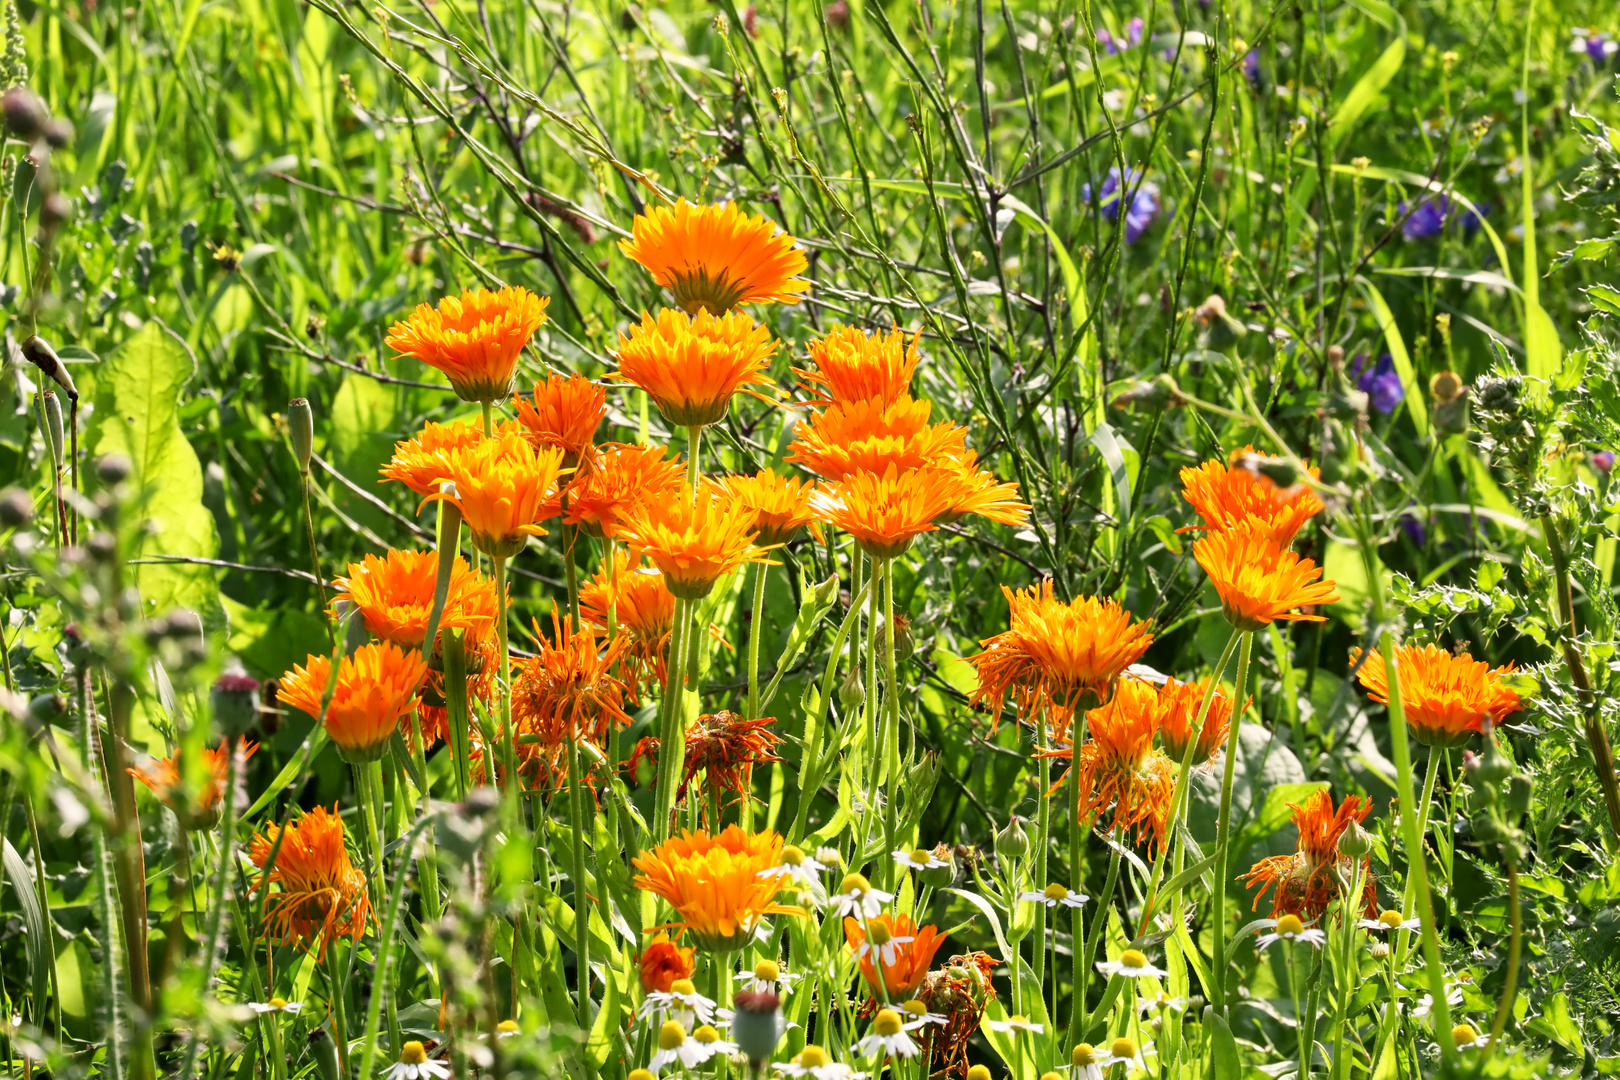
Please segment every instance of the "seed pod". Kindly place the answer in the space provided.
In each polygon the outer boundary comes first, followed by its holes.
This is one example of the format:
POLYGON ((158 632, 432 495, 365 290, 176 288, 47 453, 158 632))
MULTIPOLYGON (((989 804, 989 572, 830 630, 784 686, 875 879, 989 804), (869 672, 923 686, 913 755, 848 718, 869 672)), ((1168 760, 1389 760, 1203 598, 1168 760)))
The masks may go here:
POLYGON ((1028 853, 1030 846, 1029 838, 1022 828, 1021 819, 1015 814, 1004 829, 996 834, 995 843, 996 854, 1006 861, 1022 857, 1028 853))
POLYGON ((306 398, 295 398, 289 402, 287 416, 289 428, 289 434, 296 460, 302 475, 309 476, 313 450, 313 417, 311 405, 306 398))
POLYGON ((32 143, 39 136, 47 118, 46 107, 37 95, 24 86, 14 86, 0 97, 0 110, 3 114, 8 132, 23 142, 32 143))
POLYGON ((69 373, 52 346, 40 336, 35 334, 24 340, 20 347, 24 357, 65 391, 70 401, 77 402, 80 396, 69 373))

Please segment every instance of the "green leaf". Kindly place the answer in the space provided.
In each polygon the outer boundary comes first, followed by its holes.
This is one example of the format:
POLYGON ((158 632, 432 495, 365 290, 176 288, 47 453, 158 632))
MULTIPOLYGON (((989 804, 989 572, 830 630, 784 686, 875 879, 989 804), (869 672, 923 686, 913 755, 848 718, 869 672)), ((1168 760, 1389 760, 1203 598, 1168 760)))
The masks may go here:
POLYGON ((1248 846, 1274 833, 1290 822, 1293 812, 1289 804, 1302 804, 1312 793, 1329 787, 1326 782, 1276 784, 1266 791, 1264 802, 1256 815, 1241 831, 1232 847, 1235 852, 1241 852, 1248 846))
POLYGON ((54 964, 54 947, 44 913, 40 905, 33 873, 8 839, 3 842, 4 871, 16 894, 23 924, 25 952, 33 998, 32 1015, 35 1022, 42 1024, 45 1014, 50 966, 54 964))
POLYGON ((1596 284, 1584 290, 1588 301, 1595 307, 1612 314, 1620 314, 1620 289, 1606 284, 1596 284))
MULTIPOLYGON (((92 411, 85 438, 91 457, 117 452, 127 455, 133 464, 130 484, 144 496, 140 513, 150 524, 148 532, 140 537, 136 551, 139 557, 161 554, 211 558, 218 553, 218 539, 213 518, 203 504, 203 480, 200 462, 179 425, 177 407, 183 390, 196 371, 195 361, 184 343, 154 319, 112 354, 97 372, 92 411)), ((214 570, 201 565, 146 565, 134 566, 134 581, 149 615, 184 607, 198 613, 208 631, 222 629, 226 622, 214 570)))
POLYGON ((1102 422, 1091 432, 1090 441, 1102 455, 1109 469, 1119 502, 1118 518, 1123 521, 1129 519, 1132 495, 1130 477, 1122 449, 1111 426, 1102 422))
POLYGON ((1243 1070, 1234 1037, 1226 1021, 1212 1010, 1206 1012, 1205 1020, 1209 1027, 1211 1038, 1211 1065, 1215 1080, 1240 1080, 1243 1070))
POLYGON ((1567 995, 1561 991, 1546 999, 1542 1015, 1529 1021, 1525 1027, 1542 1032, 1578 1058, 1586 1052, 1579 1028, 1570 1013, 1567 995))
POLYGON ((1620 235, 1602 238, 1587 238, 1579 241, 1573 249, 1560 253, 1555 261, 1555 267, 1564 265, 1572 261, 1588 261, 1606 259, 1620 241, 1620 235))
POLYGON ((1333 111, 1330 121, 1330 141, 1335 151, 1366 111, 1376 100, 1393 78, 1403 63, 1406 49, 1404 20, 1394 14, 1396 24, 1394 38, 1374 63, 1358 79, 1344 99, 1333 111))
POLYGON ((1429 432, 1428 407, 1402 335, 1391 311, 1380 291, 1367 279, 1358 277, 1357 281, 1373 313, 1405 392, 1407 411, 1420 438, 1426 438, 1429 432))

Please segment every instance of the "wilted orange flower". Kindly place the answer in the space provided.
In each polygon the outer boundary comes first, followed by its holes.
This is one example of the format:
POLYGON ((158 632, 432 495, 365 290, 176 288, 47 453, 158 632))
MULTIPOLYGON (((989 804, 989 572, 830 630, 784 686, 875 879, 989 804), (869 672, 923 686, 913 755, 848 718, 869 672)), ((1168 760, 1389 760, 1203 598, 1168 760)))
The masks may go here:
MULTIPOLYGON (((1204 520, 1203 528, 1212 533, 1229 530, 1243 522, 1254 522, 1262 526, 1284 547, 1291 544, 1300 527, 1311 517, 1323 510, 1323 504, 1305 483, 1297 484, 1286 489, 1280 488, 1269 479, 1244 468, 1229 468, 1217 460, 1210 460, 1196 467, 1187 467, 1180 470, 1184 498, 1204 520)), ((1237 461, 1254 452, 1253 446, 1247 446, 1231 455, 1237 461)))
MULTIPOLYGON (((324 728, 347 762, 367 762, 383 756, 402 716, 410 711, 428 667, 416 650, 402 650, 391 642, 365 644, 340 661, 335 688, 324 719, 324 728)), ((297 666, 279 680, 278 699, 316 718, 321 717, 321 703, 330 677, 331 661, 326 655, 310 654, 304 666, 297 666)))
POLYGON ((967 1052, 970 1039, 979 1030, 984 1010, 998 997, 991 978, 998 962, 986 952, 975 951, 968 954, 952 956, 943 967, 929 972, 916 993, 917 1000, 926 1011, 946 1018, 943 1024, 925 1023, 914 1037, 928 1055, 927 1076, 952 1076, 965 1079, 969 1067, 967 1052))
POLYGON ((420 496, 426 496, 437 492, 451 457, 482 442, 485 438, 478 424, 457 421, 445 425, 429 421, 415 438, 396 443, 392 460, 379 471, 385 480, 396 480, 420 496))
POLYGON ((815 367, 811 370, 794 369, 794 374, 816 389, 811 403, 828 405, 874 399, 890 404, 909 392, 910 383, 920 357, 917 347, 920 330, 912 332, 910 339, 897 327, 887 332, 870 332, 855 326, 842 326, 809 343, 808 350, 815 367))
POLYGON ((1253 632, 1278 619, 1291 620, 1326 621, 1324 616, 1292 612, 1294 608, 1332 603, 1339 598, 1333 581, 1318 581, 1322 571, 1311 559, 1303 559, 1276 539, 1267 523, 1244 519, 1225 531, 1209 533, 1194 544, 1194 556, 1217 590, 1227 622, 1239 630, 1253 632))
POLYGON ((765 326, 756 326, 747 313, 737 312, 717 317, 704 310, 693 316, 674 309, 661 309, 656 317, 649 313, 618 340, 619 377, 645 390, 671 424, 687 428, 715 423, 724 416, 734 393, 751 385, 771 385, 766 366, 777 346, 765 326))
MULTIPOLYGON (((1171 760, 1179 764, 1193 735, 1193 728, 1209 685, 1209 679, 1187 682, 1179 681, 1171 677, 1159 689, 1159 737, 1164 750, 1171 760)), ((1231 699, 1217 686, 1194 750, 1192 765, 1200 766, 1222 751, 1227 738, 1233 706, 1231 699)))
POLYGON ((640 566, 623 552, 615 552, 615 567, 603 566, 580 590, 581 615, 584 620, 605 633, 609 627, 609 612, 611 607, 614 632, 624 643, 619 658, 622 672, 636 685, 652 677, 661 686, 665 680, 669 637, 674 624, 675 598, 665 584, 662 573, 655 568, 640 566))
POLYGON ((754 475, 729 475, 719 480, 708 481, 717 492, 755 513, 755 544, 762 548, 782 545, 796 539, 803 527, 808 524, 819 540, 820 534, 816 513, 812 505, 813 482, 779 476, 769 467, 754 475))
MULTIPOLYGON (((1349 796, 1335 812, 1331 794, 1324 788, 1309 795, 1303 804, 1289 804, 1299 835, 1295 854, 1262 859, 1243 877, 1247 886, 1260 886, 1252 906, 1257 909, 1267 890, 1275 886, 1271 917, 1293 914, 1308 922, 1320 918, 1345 888, 1354 867, 1354 859, 1339 851, 1339 841, 1352 822, 1363 822, 1372 809, 1372 800, 1349 796)), ((1362 873, 1364 878, 1363 905, 1368 918, 1377 915, 1377 892, 1370 856, 1364 856, 1362 873)))
POLYGON ((537 384, 530 400, 519 395, 513 400, 517 418, 531 441, 538 447, 556 446, 564 451, 564 468, 575 467, 590 447, 606 410, 606 392, 601 386, 576 373, 567 378, 550 373, 544 382, 537 384))
MULTIPOLYGON (((1485 720, 1496 723, 1523 707, 1519 694, 1501 681, 1516 670, 1512 663, 1496 669, 1466 653, 1455 655, 1434 644, 1419 647, 1401 644, 1396 649, 1401 699, 1407 723, 1417 741, 1433 747, 1456 748, 1466 744, 1472 733, 1480 731, 1485 720)), ((1358 653, 1351 653, 1352 666, 1360 662, 1359 681, 1376 703, 1388 704, 1388 676, 1382 653, 1376 650, 1369 653, 1363 663, 1358 653)))
POLYGON ((760 877, 758 872, 779 866, 783 839, 772 829, 750 834, 733 824, 715 837, 704 831, 681 833, 631 861, 640 874, 633 884, 665 899, 679 918, 669 927, 692 933, 699 947, 711 952, 729 952, 751 943, 760 918, 767 913, 803 916, 801 909, 776 903, 777 879, 760 877))
MULTIPOLYGON (((783 760, 771 751, 781 739, 769 727, 775 723, 774 716, 748 720, 727 710, 714 714, 701 716, 685 730, 684 776, 677 792, 677 798, 683 797, 694 782, 700 778, 715 791, 715 801, 718 806, 719 791, 732 791, 736 804, 751 797, 752 774, 755 765, 783 760)), ((710 822, 716 828, 719 822, 710 822)))
POLYGON ((881 476, 890 466, 903 471, 919 469, 964 456, 966 430, 947 421, 929 425, 931 403, 902 395, 889 404, 877 399, 834 404, 797 427, 786 461, 794 462, 834 482, 860 470, 881 476))
MULTIPOLYGON (((163 804, 174 811, 181 824, 187 828, 206 829, 216 826, 223 812, 222 795, 229 764, 228 742, 216 748, 203 748, 202 753, 206 776, 196 799, 184 802, 178 750, 172 757, 152 759, 140 766, 127 769, 128 773, 152 791, 163 804)), ((239 739, 244 761, 255 753, 259 744, 239 739)))
POLYGON ((999 481, 994 475, 977 467, 977 454, 969 449, 960 459, 952 459, 929 469, 941 474, 949 483, 950 505, 937 521, 942 524, 951 524, 968 514, 976 514, 988 520, 1013 527, 1022 527, 1028 524, 1030 505, 1018 499, 1019 489, 1016 483, 999 481))
POLYGON ((614 445, 601 448, 583 465, 564 491, 565 523, 579 525, 586 534, 598 538, 617 538, 625 515, 636 504, 675 498, 682 490, 684 471, 679 461, 664 460, 665 446, 614 445))
POLYGON ((553 633, 549 637, 536 625, 537 654, 523 661, 514 676, 512 703, 514 724, 521 730, 539 735, 544 743, 562 743, 570 739, 583 739, 599 745, 604 744, 610 726, 625 727, 631 722, 623 707, 626 696, 634 696, 627 686, 611 673, 623 646, 623 639, 610 643, 606 649, 598 653, 596 635, 590 627, 573 628, 570 617, 559 618, 553 609, 553 633))
POLYGON ((720 205, 694 205, 682 198, 671 207, 650 207, 632 221, 632 238, 618 242, 623 253, 650 271, 658 284, 671 290, 678 305, 690 314, 705 311, 719 316, 741 303, 797 303, 811 283, 796 276, 807 270, 808 260, 793 238, 762 215, 750 217, 730 202, 720 205))
POLYGON ((700 489, 693 503, 681 497, 633 507, 622 524, 623 537, 632 550, 648 558, 663 573, 668 590, 678 599, 697 600, 706 597, 720 577, 746 562, 766 561, 752 546, 755 515, 747 507, 720 497, 708 489, 700 489))
POLYGON ((899 471, 891 464, 882 475, 854 471, 812 495, 812 509, 826 522, 850 534, 865 553, 875 559, 889 559, 903 554, 917 536, 936 529, 934 522, 950 506, 951 482, 935 470, 918 469, 899 471))
POLYGON ((460 297, 443 296, 437 309, 423 303, 408 318, 391 326, 385 342, 403 356, 411 356, 445 373, 457 395, 466 401, 487 402, 502 400, 511 393, 513 378, 522 349, 547 319, 548 298, 539 297, 523 287, 511 286, 492 292, 480 288, 463 292, 460 297))
POLYGON ((681 947, 669 940, 668 934, 660 933, 652 938, 640 955, 638 963, 641 986, 645 992, 668 992, 675 981, 690 978, 695 969, 695 949, 681 947))
MULTIPOLYGON (((1079 747, 1078 768, 1079 820, 1085 822, 1113 809, 1109 830, 1121 839, 1134 828, 1137 842, 1152 851, 1162 846, 1179 766, 1163 752, 1152 748, 1158 725, 1158 693, 1152 685, 1136 679, 1122 679, 1106 705, 1086 712, 1089 738, 1079 747)), ((1054 756, 1074 756, 1071 748, 1053 752, 1054 756)), ((1064 783, 1062 778, 1052 788, 1053 793, 1064 783)))
POLYGON ((555 446, 536 449, 525 437, 505 434, 483 442, 449 459, 443 479, 453 483, 453 490, 430 494, 427 501, 442 500, 455 505, 461 512, 477 549, 493 557, 506 559, 522 551, 529 536, 547 534, 538 522, 560 513, 558 486, 563 451, 555 446))
MULTIPOLYGON (((351 604, 363 616, 370 634, 405 647, 422 647, 434 598, 438 559, 438 552, 391 550, 382 558, 369 554, 359 563, 349 563, 347 577, 336 579, 337 603, 351 604)), ((465 630, 471 643, 490 637, 497 614, 497 600, 494 585, 457 556, 453 564, 440 628, 465 630)))
POLYGON ((268 823, 263 834, 256 835, 250 843, 249 857, 263 871, 273 849, 277 854, 271 871, 260 876, 254 890, 267 890, 272 883, 280 887, 266 910, 266 934, 279 945, 294 945, 306 951, 318 944, 318 956, 323 959, 330 940, 345 934, 358 942, 371 915, 364 875, 353 866, 344 843, 344 828, 334 806, 332 813, 318 806, 288 826, 283 836, 277 823, 268 823))
MULTIPOLYGON (((558 742, 544 743, 537 738, 523 739, 527 733, 515 728, 518 739, 515 746, 517 766, 521 790, 532 792, 546 792, 560 789, 566 777, 567 746, 558 742)), ((508 777, 503 736, 497 735, 497 745, 492 749, 486 746, 481 729, 474 723, 469 730, 469 774, 472 781, 479 785, 493 784, 503 790, 507 789, 508 777)))
POLYGON ((896 1003, 906 1000, 921 987, 935 955, 944 942, 945 936, 933 925, 917 927, 909 915, 881 913, 867 920, 864 930, 859 921, 847 915, 844 920, 846 941, 851 950, 859 953, 863 944, 869 946, 859 960, 861 974, 875 996, 881 996, 886 988, 888 1001, 896 1003), (882 966, 882 983, 880 987, 877 964, 873 963, 874 957, 882 966))
POLYGON ((978 673, 978 685, 969 704, 986 706, 993 720, 998 719, 1010 692, 1026 720, 1046 711, 1059 737, 1067 730, 1075 709, 1085 706, 1087 696, 1098 702, 1105 700, 1114 681, 1142 657, 1154 639, 1147 621, 1133 622, 1131 613, 1112 600, 1081 596, 1067 602, 1056 599, 1051 579, 1017 592, 1002 587, 1010 608, 1010 629, 982 641, 985 650, 969 659, 978 673))

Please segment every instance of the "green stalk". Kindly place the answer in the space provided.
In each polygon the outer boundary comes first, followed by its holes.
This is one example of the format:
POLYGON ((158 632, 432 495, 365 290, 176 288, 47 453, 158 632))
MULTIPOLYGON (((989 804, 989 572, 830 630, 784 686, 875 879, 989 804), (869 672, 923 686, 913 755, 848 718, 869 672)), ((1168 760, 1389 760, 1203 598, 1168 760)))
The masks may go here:
MULTIPOLYGON (((884 695, 885 719, 883 727, 885 734, 884 744, 877 749, 884 754, 887 789, 884 824, 886 853, 896 850, 898 838, 897 795, 900 784, 900 713, 895 652, 894 619, 893 558, 877 561, 873 570, 882 577, 885 615, 884 637, 885 688, 884 695)), ((883 859, 893 883, 897 884, 898 866, 891 857, 883 859)), ((875 694, 875 685, 870 692, 875 694)))
POLYGON ((1239 745, 1243 713, 1242 704, 1246 699, 1246 686, 1252 651, 1253 632, 1243 631, 1240 644, 1233 714, 1229 730, 1217 828, 1215 887, 1211 917, 1213 933, 1212 978, 1216 1006, 1225 1018, 1230 1018, 1230 1007, 1225 990, 1226 980, 1225 945, 1227 919, 1225 909, 1227 880, 1230 876, 1229 856, 1230 826, 1236 757, 1239 745))
POLYGON ((387 906, 380 925, 376 964, 376 979, 371 989, 362 1044, 363 1048, 358 1075, 362 1079, 371 1075, 379 1024, 379 1003, 386 1000, 389 1014, 391 1048, 397 1053, 403 1044, 393 1015, 395 995, 388 983, 393 969, 391 956, 406 879, 406 864, 411 850, 432 819, 432 814, 424 814, 406 837, 391 892, 379 895, 379 901, 385 897, 387 906))
POLYGON ((693 602, 676 599, 674 625, 671 633, 663 701, 661 705, 661 720, 655 817, 653 829, 655 843, 660 843, 670 835, 677 779, 684 757, 683 714, 685 639, 691 630, 693 602))
MULTIPOLYGON (((240 744, 227 741, 227 765, 225 781, 221 795, 222 801, 221 842, 209 917, 205 931, 203 955, 199 958, 201 971, 210 972, 215 970, 218 946, 221 936, 221 924, 226 908, 223 898, 231 892, 231 878, 236 858, 236 785, 239 768, 240 744)), ((194 1034, 187 1044, 184 1061, 178 1075, 183 1080, 189 1080, 193 1076, 199 1047, 203 1040, 200 1034, 194 1034)))
POLYGON ((746 717, 757 720, 759 708, 759 660, 766 582, 769 565, 763 562, 756 565, 749 647, 749 680, 746 717))
POLYGON ((571 624, 576 630, 581 624, 579 594, 580 590, 575 548, 580 536, 580 527, 575 525, 564 532, 565 541, 563 554, 571 624))
POLYGON ((338 1055, 340 1073, 347 1077, 348 1031, 346 1016, 346 981, 341 976, 334 942, 323 941, 324 953, 322 958, 325 964, 333 1026, 335 1034, 334 1039, 338 1055))
POLYGON ((307 543, 314 573, 321 620, 327 632, 329 647, 335 647, 336 638, 327 609, 328 602, 325 590, 325 583, 315 534, 310 497, 310 488, 313 482, 311 475, 308 471, 303 471, 300 484, 307 543))
MULTIPOLYGON (((1050 799, 1045 796, 1050 784, 1050 758, 1046 757, 1048 729, 1043 716, 1037 713, 1031 741, 1036 752, 1037 790, 1040 794, 1037 804, 1036 833, 1037 841, 1033 846, 1034 861, 1033 888, 1037 890, 1044 889, 1048 883, 1048 845, 1046 841, 1050 831, 1050 799)), ((1043 986, 1046 967, 1047 932, 1047 904, 1035 903, 1033 972, 1037 986, 1043 986)), ((1055 1023, 1055 1007, 1049 1014, 1055 1023)), ((1016 903, 1016 890, 1010 893, 1016 903)))
MULTIPOLYGON (((371 895, 379 899, 389 895, 386 885, 384 867, 384 850, 378 825, 383 812, 381 764, 380 759, 355 766, 357 778, 364 777, 361 790, 373 878, 371 895)), ((396 1051, 402 1044, 397 1017, 397 1005, 392 995, 387 995, 386 1003, 390 1044, 396 1051)))
MULTIPOLYGON (((421 892, 424 919, 430 925, 437 924, 442 912, 436 850, 433 838, 430 834, 422 842, 423 854, 418 860, 418 870, 421 882, 421 892)), ((420 794, 425 804, 430 798, 428 774, 423 740, 418 722, 418 737, 410 748, 416 773, 423 778, 424 787, 420 794)))
POLYGON ((688 501, 695 505, 698 483, 701 472, 699 461, 701 446, 702 425, 695 425, 687 428, 688 436, 688 456, 686 474, 686 482, 688 501))
POLYGON ((1490 1036, 1484 1052, 1487 1060, 1497 1047, 1514 1001, 1522 941, 1522 925, 1520 899, 1520 883, 1516 858, 1510 853, 1507 860, 1509 880, 1508 905, 1510 924, 1510 941, 1502 994, 1493 1021, 1490 1036))
MULTIPOLYGON (((454 758, 456 788, 458 800, 464 800, 471 787, 470 766, 471 742, 471 714, 467 694, 467 678, 465 664, 464 640, 461 631, 450 631, 441 638, 441 654, 444 668, 443 681, 447 715, 447 732, 454 758)), ((493 774, 493 760, 487 760, 488 771, 493 774)), ((493 749, 485 746, 485 755, 492 755, 493 749)), ((495 778, 491 775, 488 780, 493 783, 495 778)))
MULTIPOLYGON (((587 819, 585 807, 585 783, 580 750, 581 733, 576 732, 569 740, 570 784, 569 812, 572 845, 574 903, 578 993, 577 1016, 581 1031, 588 1034, 592 1026, 590 990, 590 904, 586 881, 586 861, 584 835, 587 819)), ((584 1055, 588 1073, 595 1075, 588 1056, 584 1055)))
MULTIPOLYGON (((1428 819, 1428 812, 1437 778, 1438 767, 1441 754, 1436 748, 1430 747, 1421 804, 1417 807, 1419 843, 1425 843, 1428 819)), ((1403 893, 1402 912, 1403 919, 1410 919, 1416 902, 1416 881, 1414 876, 1408 875, 1403 893)), ((1398 940, 1397 961, 1404 961, 1411 948, 1410 931, 1399 931, 1396 936, 1398 940)))
MULTIPOLYGON (((1343 1080, 1349 1068, 1344 1042, 1346 1030, 1349 1026, 1348 1011, 1359 983, 1359 971, 1353 970, 1355 946, 1356 924, 1360 906, 1359 900, 1363 889, 1363 860, 1354 859, 1350 889, 1340 897, 1340 939, 1342 946, 1340 950, 1339 977, 1344 980, 1344 985, 1336 985, 1334 1025, 1334 1050, 1331 1076, 1336 1080, 1343 1080)), ((1324 948, 1333 946, 1331 940, 1324 948)))
POLYGON ((1095 906, 1090 928, 1084 939, 1083 951, 1076 958, 1073 999, 1071 1011, 1070 1028, 1066 1042, 1071 1044, 1083 1037, 1098 1018, 1094 1017, 1088 1021, 1085 1014, 1085 1003, 1097 945, 1107 924, 1113 896, 1118 879, 1121 860, 1121 850, 1117 843, 1110 846, 1110 861, 1102 893, 1094 900, 1095 906))
POLYGON ((522 803, 515 733, 512 720, 512 686, 509 638, 506 557, 492 556, 497 594, 497 640, 500 663, 500 721, 504 741, 503 752, 506 760, 508 791, 515 805, 521 807, 522 803))
MULTIPOLYGON (((839 661, 866 598, 864 592, 856 591, 835 635, 823 677, 815 717, 808 718, 800 769, 800 787, 794 821, 788 837, 795 842, 804 836, 808 811, 821 778, 820 749, 832 695, 835 690, 839 661)), ((858 657, 852 657, 852 663, 858 663, 858 657)))

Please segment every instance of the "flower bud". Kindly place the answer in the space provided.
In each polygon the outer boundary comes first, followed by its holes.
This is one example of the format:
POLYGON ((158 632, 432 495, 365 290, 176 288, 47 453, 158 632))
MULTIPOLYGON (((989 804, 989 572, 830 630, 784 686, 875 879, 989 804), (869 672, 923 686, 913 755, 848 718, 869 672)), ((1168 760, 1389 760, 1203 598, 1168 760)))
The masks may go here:
POLYGON ((78 391, 62 362, 52 346, 36 333, 24 340, 20 347, 24 357, 61 388, 73 402, 78 400, 78 391))
POLYGON ((1204 326, 1203 343, 1206 348, 1222 352, 1232 350, 1247 333, 1247 327, 1229 313, 1224 299, 1218 294, 1212 294, 1195 311, 1195 317, 1204 326))
POLYGON ((778 1012, 780 1002, 778 996, 769 992, 742 991, 734 995, 735 1010, 732 1023, 732 1036, 739 1050, 753 1062, 763 1062, 774 1053, 781 1034, 778 1012))
POLYGON ((3 113, 7 131, 13 136, 26 143, 33 143, 39 136, 47 118, 46 107, 39 97, 26 87, 19 85, 7 90, 0 99, 0 113, 3 113))
POLYGON ((1535 783, 1532 778, 1523 774, 1514 776, 1510 781, 1503 803, 1504 810, 1515 820, 1529 811, 1535 783))
POLYGON ((313 417, 311 405, 306 398, 296 398, 289 401, 287 413, 289 435, 296 461, 302 475, 309 476, 313 450, 313 417))
MULTIPOLYGON (((915 644, 912 632, 911 620, 906 616, 898 613, 894 615, 893 628, 896 664, 903 663, 911 659, 915 653, 915 644)), ((887 634, 887 625, 880 627, 880 633, 887 634)))
POLYGON ((1025 856, 1030 848, 1030 841, 1021 824, 1022 819, 1018 815, 1013 815, 1004 829, 997 833, 994 844, 997 855, 1004 860, 1010 861, 1025 856))
POLYGON ((1373 845, 1373 836, 1358 823, 1353 820, 1340 838, 1338 846, 1341 853, 1354 859, 1361 859, 1371 852, 1373 845))
POLYGON ((840 705, 847 711, 852 711, 858 709, 865 703, 865 692, 858 665, 854 665, 850 670, 840 684, 838 693, 840 705))
POLYGON ((9 528, 18 528, 29 523, 33 516, 33 502, 28 493, 17 487, 10 487, 0 493, 0 525, 9 528))
POLYGON ((838 575, 834 574, 824 581, 817 583, 814 590, 815 603, 817 607, 826 607, 831 605, 837 596, 839 585, 838 575))
POLYGON ((260 706, 259 692, 261 684, 238 666, 222 673, 213 686, 210 699, 216 723, 228 738, 245 734, 257 720, 260 706))
POLYGON ((950 886, 955 880, 957 870, 954 857, 954 850, 950 844, 942 842, 934 848, 931 854, 935 860, 942 861, 949 865, 942 867, 932 867, 922 870, 919 875, 924 884, 933 888, 942 888, 950 886))

